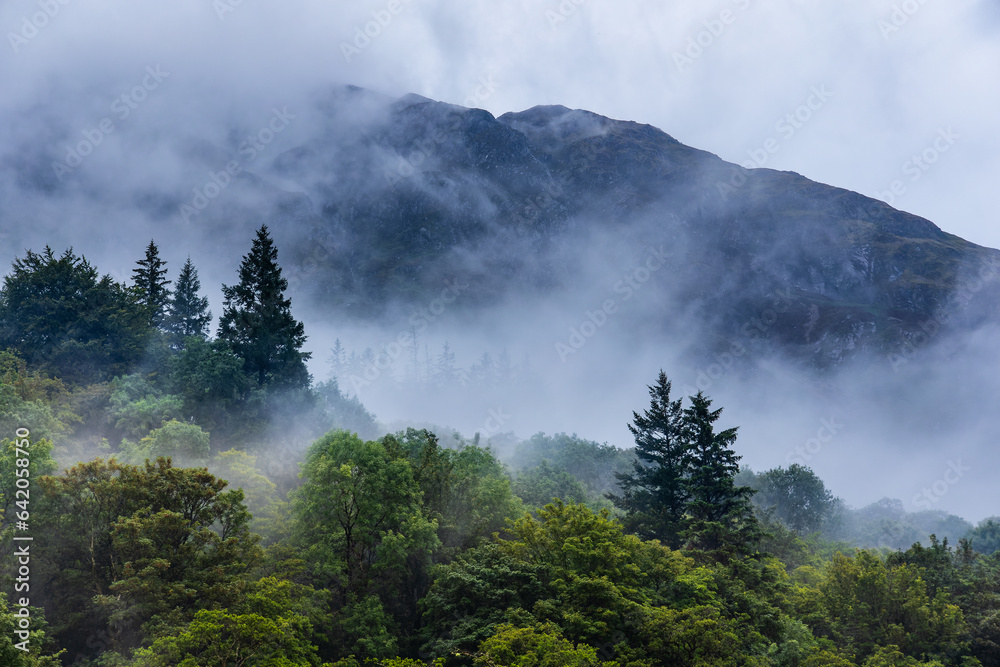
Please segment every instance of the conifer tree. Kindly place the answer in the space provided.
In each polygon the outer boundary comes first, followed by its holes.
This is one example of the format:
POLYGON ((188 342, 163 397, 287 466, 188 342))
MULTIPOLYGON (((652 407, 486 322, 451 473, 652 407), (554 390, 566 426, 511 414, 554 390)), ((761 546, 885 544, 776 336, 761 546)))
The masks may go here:
POLYGON ((618 507, 626 512, 624 523, 629 530, 646 539, 658 539, 672 547, 679 547, 684 513, 689 499, 687 486, 688 462, 682 401, 670 399, 671 383, 661 369, 655 385, 649 386, 650 408, 641 415, 633 413, 634 423, 628 427, 635 440, 636 461, 631 473, 616 473, 622 492, 621 496, 610 494, 606 496, 618 507))
POLYGON ((165 267, 166 263, 159 256, 159 252, 155 242, 151 239, 143 259, 137 261, 138 268, 132 269, 134 285, 138 292, 138 301, 149 311, 150 326, 157 327, 162 325, 170 298, 170 292, 167 286, 172 282, 164 278, 167 272, 165 267))
POLYGON ((185 337, 195 336, 205 339, 208 335, 208 329, 213 315, 208 309, 208 298, 199 296, 201 286, 197 271, 194 267, 189 256, 180 272, 164 323, 164 328, 175 337, 178 347, 185 337))
POLYGON ((685 511, 683 535, 690 545, 705 551, 727 550, 741 552, 759 536, 750 500, 754 492, 751 487, 736 487, 735 480, 741 457, 732 450, 737 437, 737 428, 731 428, 715 433, 714 425, 721 415, 722 409, 711 411, 711 402, 700 390, 697 395, 690 398, 691 404, 684 412, 684 424, 689 474, 686 484, 689 498, 685 511))
POLYGON ((256 379, 258 386, 307 387, 311 379, 304 364, 311 354, 299 351, 306 340, 304 325, 292 317, 289 300, 283 295, 288 286, 277 263, 277 251, 265 224, 258 231, 250 252, 243 259, 239 269, 239 283, 232 286, 223 285, 224 309, 218 328, 218 338, 228 342, 234 352, 244 360, 246 372, 256 379))

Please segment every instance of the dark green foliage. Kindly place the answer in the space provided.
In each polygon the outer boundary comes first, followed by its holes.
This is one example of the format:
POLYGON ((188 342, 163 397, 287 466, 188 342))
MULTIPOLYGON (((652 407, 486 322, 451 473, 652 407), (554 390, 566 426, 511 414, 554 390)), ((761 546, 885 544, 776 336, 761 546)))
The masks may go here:
POLYGON ((736 437, 736 428, 716 433, 713 425, 719 418, 722 409, 711 411, 711 401, 700 392, 691 398, 691 406, 682 410, 682 401, 670 399, 671 384, 661 369, 655 385, 649 387, 650 407, 642 416, 634 412, 634 423, 628 427, 635 438, 637 460, 631 473, 618 475, 623 494, 607 496, 626 514, 623 520, 628 529, 645 539, 658 539, 674 548, 682 544, 724 557, 733 554, 752 553, 762 536, 749 501, 754 490, 734 483, 740 457, 731 449, 736 437))
POLYGON ((255 378, 257 386, 271 386, 285 388, 301 388, 309 385, 310 379, 305 364, 310 354, 299 351, 306 340, 303 324, 293 318, 290 310, 291 302, 283 295, 288 286, 277 263, 277 251, 265 225, 258 230, 249 254, 245 255, 239 269, 239 284, 223 287, 224 310, 219 323, 218 338, 228 343, 234 352, 243 360, 246 372, 255 378))
POLYGON ((167 286, 172 282, 165 278, 167 272, 164 261, 159 257, 159 250, 152 239, 143 259, 137 261, 138 268, 133 269, 133 278, 134 288, 137 293, 137 300, 147 311, 149 325, 155 328, 163 325, 168 305, 170 301, 170 292, 167 286))
POLYGON ((684 535, 689 545, 705 551, 751 553, 760 536, 750 502, 753 491, 750 487, 735 486, 734 478, 739 469, 738 463, 741 458, 731 449, 737 437, 736 427, 716 433, 713 425, 720 417, 722 410, 710 411, 711 401, 699 392, 684 413, 686 435, 689 440, 688 456, 690 472, 686 482, 690 499, 687 505, 684 520, 684 535))
POLYGON ((95 382, 126 374, 142 357, 151 332, 147 315, 131 291, 112 280, 110 276, 99 277, 97 271, 86 259, 74 255, 71 248, 58 257, 47 246, 42 253, 27 252, 26 257, 16 259, 0 293, 0 347, 11 347, 32 367, 72 383, 95 382))
POLYGON ((248 532, 249 515, 242 503, 242 491, 225 489, 226 484, 203 469, 175 469, 162 459, 142 466, 129 466, 99 459, 78 465, 58 477, 43 477, 38 481, 44 492, 44 504, 36 504, 36 546, 49 559, 38 561, 36 573, 39 590, 54 620, 53 633, 72 655, 92 654, 95 646, 86 642, 100 636, 105 649, 122 650, 136 647, 148 633, 189 621, 199 609, 224 609, 235 603, 245 589, 245 576, 258 557, 256 538, 248 532))
POLYGON ((170 335, 175 348, 182 346, 186 338, 193 336, 204 340, 207 336, 212 315, 208 308, 208 299, 199 295, 201 287, 197 272, 189 256, 180 273, 173 293, 170 299, 163 327, 170 335))
POLYGON ((671 384, 661 369, 655 385, 649 387, 650 407, 644 414, 633 413, 633 423, 628 426, 636 441, 635 453, 637 458, 631 473, 616 475, 622 490, 621 495, 608 495, 617 507, 626 513, 625 526, 644 539, 657 539, 670 546, 679 546, 684 512, 690 498, 686 482, 689 472, 687 446, 684 429, 684 415, 681 399, 672 400, 670 396, 671 384))

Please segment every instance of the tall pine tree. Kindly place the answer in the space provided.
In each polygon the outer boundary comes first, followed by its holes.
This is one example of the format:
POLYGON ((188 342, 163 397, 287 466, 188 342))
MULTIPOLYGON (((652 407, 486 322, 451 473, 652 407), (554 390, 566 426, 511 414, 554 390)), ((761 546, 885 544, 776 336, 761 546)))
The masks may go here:
POLYGON ((232 286, 223 285, 224 309, 218 328, 218 338, 229 343, 234 352, 243 359, 247 373, 255 377, 259 386, 265 385, 296 388, 309 386, 310 379, 305 363, 311 354, 299 351, 306 340, 304 325, 293 317, 290 310, 290 300, 283 295, 288 285, 277 263, 277 252, 265 224, 258 231, 249 254, 245 255, 239 269, 239 284, 232 286))
POLYGON ((138 301, 148 310, 150 326, 160 327, 163 323, 170 298, 170 292, 167 287, 171 282, 165 278, 167 271, 165 267, 166 263, 159 257, 159 252, 155 243, 152 239, 146 250, 145 257, 136 262, 137 266, 132 272, 134 285, 138 293, 138 301))
POLYGON ((715 433, 714 426, 723 409, 711 410, 711 401, 700 392, 691 398, 691 405, 684 411, 685 439, 688 443, 689 478, 686 483, 690 495, 685 514, 683 535, 689 545, 704 551, 745 553, 760 536, 750 500, 754 492, 750 487, 739 487, 734 483, 741 457, 732 450, 737 437, 737 428, 731 428, 715 433))
POLYGON ((175 347, 180 347, 185 337, 194 336, 204 339, 208 337, 208 330, 212 315, 208 308, 208 298, 199 296, 201 286, 197 271, 194 267, 189 255, 178 277, 175 290, 170 300, 169 307, 164 323, 164 329, 173 336, 175 347))
POLYGON ((687 485, 688 467, 687 444, 685 440, 684 417, 681 400, 670 400, 671 384, 661 369, 655 385, 649 386, 650 408, 641 415, 633 413, 634 423, 628 427, 635 439, 635 451, 637 460, 631 473, 615 473, 623 493, 619 496, 609 494, 608 498, 626 513, 624 521, 627 528, 644 539, 657 539, 673 548, 679 546, 684 514, 689 499, 687 485))

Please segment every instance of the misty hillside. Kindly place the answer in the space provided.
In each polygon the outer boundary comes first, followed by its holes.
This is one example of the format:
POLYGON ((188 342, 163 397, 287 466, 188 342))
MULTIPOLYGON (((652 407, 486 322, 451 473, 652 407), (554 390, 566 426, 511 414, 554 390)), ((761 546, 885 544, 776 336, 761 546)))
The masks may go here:
MULTIPOLYGON (((463 286, 459 310, 471 311, 517 299, 556 299, 599 305, 606 294, 632 295, 628 279, 649 280, 643 267, 655 249, 666 266, 652 277, 657 297, 630 317, 644 336, 673 338, 698 328, 696 353, 725 351, 735 344, 779 350, 824 366, 860 350, 890 355, 946 326, 969 327, 994 317, 1000 294, 979 279, 993 277, 998 253, 944 232, 929 221, 852 192, 814 182, 794 173, 740 167, 681 143, 657 128, 552 105, 501 116, 409 95, 395 100, 350 86, 313 99, 312 109, 276 109, 259 130, 231 127, 227 136, 189 133, 170 140, 171 175, 128 186, 92 163, 57 178, 48 165, 66 156, 22 153, 6 162, 22 192, 113 202, 125 200, 162 229, 200 234, 226 258, 255 225, 270 223, 292 266, 291 287, 331 313, 365 320, 427 304, 451 283, 463 286)), ((126 126, 119 151, 136 152, 155 139, 131 137, 126 126)))

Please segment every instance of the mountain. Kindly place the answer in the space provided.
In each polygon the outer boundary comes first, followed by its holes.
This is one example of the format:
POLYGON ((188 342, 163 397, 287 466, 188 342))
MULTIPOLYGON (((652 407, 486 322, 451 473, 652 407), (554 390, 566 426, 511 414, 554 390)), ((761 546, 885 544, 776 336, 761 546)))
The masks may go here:
MULTIPOLYGON (((657 128, 557 106, 542 106, 501 116, 409 95, 395 100, 351 86, 325 94, 300 121, 293 145, 260 160, 239 138, 193 137, 173 147, 190 178, 185 183, 132 192, 133 203, 162 226, 183 230, 195 223, 210 243, 241 249, 252 226, 267 221, 275 231, 294 290, 341 317, 372 319, 430 302, 447 284, 463 284, 462 309, 470 312, 519 299, 596 300, 620 285, 611 268, 641 278, 645 259, 653 251, 667 264, 658 274, 655 300, 633 317, 643 335, 686 336, 700 355, 742 346, 780 350, 822 367, 863 351, 899 355, 945 328, 967 330, 995 317, 1000 297, 994 278, 1000 254, 942 231, 931 222, 856 193, 811 181, 797 173, 744 168, 683 144, 657 128), (196 207, 198 193, 214 193, 210 206, 196 207), (211 191, 205 172, 227 184, 211 191), (220 165, 238 163, 230 183, 220 165)), ((19 182, 57 190, 62 185, 33 175, 29 165, 17 167, 19 182)))

